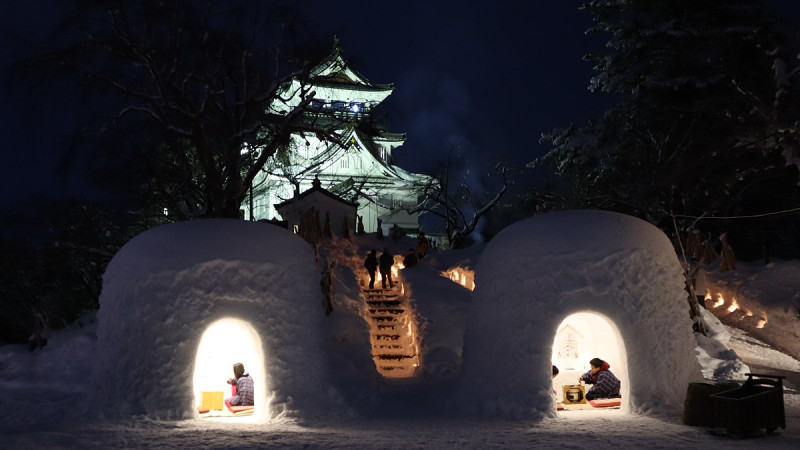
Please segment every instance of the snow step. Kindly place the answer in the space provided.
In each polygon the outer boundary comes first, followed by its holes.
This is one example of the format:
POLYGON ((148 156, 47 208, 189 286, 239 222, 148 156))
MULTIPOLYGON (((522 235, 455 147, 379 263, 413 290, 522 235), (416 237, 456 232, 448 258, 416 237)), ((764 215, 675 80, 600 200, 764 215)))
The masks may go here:
POLYGON ((380 354, 374 356, 374 358, 383 361, 387 361, 392 360, 401 361, 405 359, 409 359, 414 358, 414 355, 396 354, 380 354))
POLYGON ((369 310, 370 314, 380 314, 385 313, 395 315, 401 314, 405 312, 405 309, 401 308, 370 308, 369 310))
POLYGON ((397 334, 386 334, 376 333, 374 336, 376 340, 390 340, 394 341, 399 340, 401 336, 397 334))
POLYGON ((373 347, 371 348, 383 351, 398 350, 402 350, 406 347, 405 346, 396 344, 392 344, 383 343, 379 344, 375 344, 371 346, 373 347))
POLYGON ((397 300, 367 300, 367 304, 374 307, 380 307, 378 306, 389 307, 394 307, 398 306, 402 303, 401 302, 397 300))
POLYGON ((407 355, 408 351, 405 348, 405 346, 401 346, 401 348, 387 349, 377 349, 373 348, 373 358, 375 358, 386 355, 387 356, 398 356, 407 355))
POLYGON ((401 293, 400 292, 396 290, 385 290, 379 289, 371 290, 367 289, 362 291, 368 296, 397 296, 401 293))
POLYGON ((398 317, 390 315, 389 316, 377 315, 372 315, 371 319, 377 322, 382 322, 399 323, 398 318, 398 317))
POLYGON ((390 298, 397 297, 399 296, 399 292, 366 292, 366 296, 372 298, 390 298))
MULTIPOLYGON (((393 371, 396 372, 404 372, 408 375, 405 376, 410 376, 413 374, 414 368, 413 366, 409 366, 406 362, 402 365, 393 365, 385 363, 381 363, 380 366, 381 370, 385 372, 393 371)), ((391 376, 395 376, 399 377, 404 375, 398 373, 396 374, 392 374, 391 376)))
POLYGON ((371 290, 368 290, 364 291, 367 296, 399 296, 400 292, 396 290, 377 290, 369 291, 371 290))
POLYGON ((404 378, 413 376, 418 365, 417 344, 412 334, 410 325, 413 321, 413 309, 407 304, 399 289, 379 289, 362 289, 362 295, 365 301, 366 310, 364 315, 370 329, 371 350, 375 367, 385 378, 404 378))
POLYGON ((389 290, 389 289, 384 290, 382 289, 376 289, 372 290, 366 289, 362 291, 368 296, 373 296, 371 297, 380 296, 399 296, 400 294, 399 290, 393 289, 389 290))
POLYGON ((367 303, 384 302, 389 302, 402 303, 402 299, 401 301, 398 297, 368 297, 366 300, 367 303))

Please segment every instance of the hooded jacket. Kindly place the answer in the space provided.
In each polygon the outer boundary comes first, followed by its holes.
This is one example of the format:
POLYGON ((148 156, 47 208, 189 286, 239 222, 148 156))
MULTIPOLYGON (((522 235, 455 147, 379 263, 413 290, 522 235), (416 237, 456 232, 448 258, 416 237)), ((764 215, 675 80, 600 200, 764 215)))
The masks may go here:
POLYGON ((620 397, 620 388, 621 384, 619 379, 609 370, 611 365, 604 361, 601 367, 594 375, 590 370, 582 375, 581 379, 588 384, 594 385, 587 391, 587 396, 591 394, 596 398, 615 398, 620 397))
POLYGON ((236 394, 230 400, 231 405, 238 406, 245 406, 254 405, 254 386, 253 381, 249 374, 245 373, 240 377, 235 380, 233 384, 236 386, 236 394))

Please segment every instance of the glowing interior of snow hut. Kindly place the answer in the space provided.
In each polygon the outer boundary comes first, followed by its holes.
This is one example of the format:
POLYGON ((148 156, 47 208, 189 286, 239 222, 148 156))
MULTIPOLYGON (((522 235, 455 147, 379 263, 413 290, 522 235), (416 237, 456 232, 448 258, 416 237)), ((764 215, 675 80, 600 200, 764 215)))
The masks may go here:
MULTIPOLYGON (((563 401, 563 387, 567 385, 575 385, 580 376, 590 370, 589 360, 602 354, 602 359, 610 364, 612 373, 621 381, 621 391, 629 387, 628 370, 625 346, 617 328, 609 319, 599 314, 584 311, 567 316, 559 325, 553 342, 552 363, 559 369, 559 373, 553 380, 553 386, 558 401, 563 401)), ((628 398, 623 391, 623 397, 628 398)))
POLYGON ((463 375, 458 402, 467 413, 519 417, 552 416, 556 415, 551 368, 558 360, 568 372, 587 371, 590 358, 598 357, 610 362, 612 371, 621 379, 622 409, 629 412, 646 413, 655 411, 680 414, 688 383, 701 379, 680 264, 669 240, 659 229, 637 218, 612 212, 575 210, 550 213, 530 218, 511 225, 488 242, 475 271, 475 289, 466 327, 463 351, 463 375), (571 333, 573 342, 565 344, 571 333))
MULTIPOLYGON (((254 392, 267 392, 264 356, 260 338, 254 328, 246 322, 236 319, 226 318, 213 323, 203 334, 198 347, 193 376, 193 389, 195 397, 195 406, 206 414, 213 416, 219 411, 226 411, 224 399, 232 396, 231 386, 226 381, 233 376, 233 365, 237 363, 243 364, 246 372, 254 380, 254 392)), ((266 406, 267 402, 257 402, 261 407, 266 406)), ((254 412, 245 409, 242 413, 254 412)))

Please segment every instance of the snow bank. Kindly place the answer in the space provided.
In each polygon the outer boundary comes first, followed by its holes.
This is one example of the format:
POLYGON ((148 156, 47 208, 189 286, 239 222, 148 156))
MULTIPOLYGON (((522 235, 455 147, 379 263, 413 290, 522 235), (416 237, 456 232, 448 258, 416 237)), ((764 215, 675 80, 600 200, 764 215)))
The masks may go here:
POLYGON ((800 289, 800 260, 775 260, 766 265, 760 262, 749 262, 737 261, 737 269, 723 273, 717 270, 714 264, 706 273, 707 283, 712 299, 706 302, 708 309, 725 324, 747 331, 750 335, 763 341, 795 358, 800 358, 800 289))
POLYGON ((476 269, 476 287, 465 333, 460 405, 466 412, 515 417, 555 416, 553 386, 550 375, 555 336, 563 320, 575 313, 592 312, 604 319, 621 340, 617 348, 607 349, 607 353, 619 353, 618 361, 611 360, 603 354, 591 355, 609 360, 613 371, 622 381, 623 409, 636 413, 663 412, 678 413, 682 408, 688 383, 702 380, 701 370, 697 360, 680 264, 666 236, 652 225, 633 217, 603 211, 564 211, 535 217, 511 225, 487 244, 476 269))
MULTIPOLYGON (((141 414, 160 419, 182 419, 196 417, 195 409, 199 393, 192 383, 197 380, 198 348, 204 333, 223 319, 234 319, 248 330, 241 336, 255 336, 255 342, 230 342, 226 351, 234 355, 248 345, 253 347, 251 354, 263 355, 263 360, 242 361, 256 383, 256 407, 252 420, 261 421, 280 416, 302 417, 330 414, 327 404, 336 394, 323 388, 322 351, 320 325, 324 312, 321 303, 320 282, 311 248, 297 236, 273 225, 235 220, 201 220, 171 224, 147 231, 126 244, 112 260, 105 275, 98 319, 96 358, 92 375, 92 408, 107 417, 141 414)), ((225 363, 224 373, 230 373, 229 364, 225 363)))

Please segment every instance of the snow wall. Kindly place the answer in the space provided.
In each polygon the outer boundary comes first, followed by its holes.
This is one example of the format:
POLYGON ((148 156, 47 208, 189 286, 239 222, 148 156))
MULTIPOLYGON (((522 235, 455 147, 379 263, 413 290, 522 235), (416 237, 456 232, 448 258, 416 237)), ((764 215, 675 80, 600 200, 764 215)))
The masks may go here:
POLYGON ((326 398, 336 394, 323 392, 322 371, 317 370, 323 357, 319 328, 324 312, 321 304, 320 279, 311 247, 296 235, 273 225, 235 220, 213 219, 175 223, 151 229, 131 240, 115 256, 105 272, 98 319, 96 360, 93 371, 94 398, 90 399, 92 410, 106 417, 141 414, 160 419, 183 419, 196 417, 193 375, 201 337, 210 326, 225 318, 243 321, 259 339, 264 361, 242 361, 255 380, 256 407, 250 420, 263 421, 280 416, 300 418, 331 413, 325 408, 326 398))
POLYGON ((626 352, 624 367, 612 367, 612 371, 627 371, 629 385, 622 385, 623 409, 635 413, 677 414, 682 410, 688 383, 703 380, 697 357, 680 263, 667 237, 655 227, 634 217, 609 212, 576 210, 551 213, 524 220, 506 228, 487 244, 476 269, 476 286, 465 332, 462 378, 457 402, 466 413, 519 418, 555 416, 551 367, 554 339, 560 323, 571 314, 586 312, 597 313, 617 328, 626 352))

